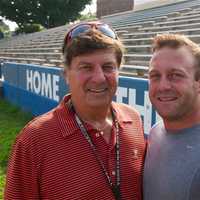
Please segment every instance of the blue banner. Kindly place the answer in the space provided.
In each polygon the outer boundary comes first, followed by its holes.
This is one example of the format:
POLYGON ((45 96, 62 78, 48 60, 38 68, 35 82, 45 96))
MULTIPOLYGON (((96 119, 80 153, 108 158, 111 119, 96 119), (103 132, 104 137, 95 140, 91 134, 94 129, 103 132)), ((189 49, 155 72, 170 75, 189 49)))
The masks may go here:
MULTIPOLYGON (((3 64, 2 72, 4 77, 3 88, 4 96, 10 101, 20 106, 25 110, 37 115, 44 113, 55 107, 65 94, 69 92, 69 89, 65 82, 63 75, 63 69, 55 67, 44 67, 35 65, 8 63, 3 64)), ((130 105, 136 108, 140 113, 143 120, 144 126, 144 132, 147 134, 152 125, 158 120, 160 119, 153 108, 150 102, 148 95, 148 81, 145 79, 137 78, 119 77, 119 85, 114 100, 121 103, 125 103, 130 105)))

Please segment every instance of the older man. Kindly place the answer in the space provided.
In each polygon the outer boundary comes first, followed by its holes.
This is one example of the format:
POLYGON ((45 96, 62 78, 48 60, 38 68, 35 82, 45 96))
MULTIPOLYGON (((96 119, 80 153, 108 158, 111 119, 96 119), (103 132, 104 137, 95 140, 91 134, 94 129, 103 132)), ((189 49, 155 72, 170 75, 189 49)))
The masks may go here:
POLYGON ((112 102, 112 99, 115 94, 118 83, 118 71, 121 64, 123 55, 122 46, 115 33, 108 25, 100 22, 86 22, 78 25, 69 30, 65 38, 63 48, 63 52, 65 67, 65 77, 70 89, 70 94, 66 95, 58 107, 48 113, 37 118, 26 126, 18 137, 14 147, 8 169, 5 197, 7 199, 15 199, 26 200, 30 199, 75 200, 141 200, 141 193, 143 160, 145 148, 143 136, 142 125, 139 115, 134 109, 127 105, 119 104, 112 102))

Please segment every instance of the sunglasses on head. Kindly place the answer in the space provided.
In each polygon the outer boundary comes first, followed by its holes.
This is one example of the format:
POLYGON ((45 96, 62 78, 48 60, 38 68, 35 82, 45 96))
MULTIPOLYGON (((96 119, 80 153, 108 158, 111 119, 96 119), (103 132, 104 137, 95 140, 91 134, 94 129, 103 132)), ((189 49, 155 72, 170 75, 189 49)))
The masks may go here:
POLYGON ((74 27, 67 33, 66 37, 65 42, 68 43, 76 37, 80 36, 79 35, 92 29, 95 29, 99 31, 104 35, 109 37, 113 39, 117 39, 117 36, 113 29, 108 25, 104 23, 98 22, 86 22, 88 23, 83 23, 78 25, 74 27))

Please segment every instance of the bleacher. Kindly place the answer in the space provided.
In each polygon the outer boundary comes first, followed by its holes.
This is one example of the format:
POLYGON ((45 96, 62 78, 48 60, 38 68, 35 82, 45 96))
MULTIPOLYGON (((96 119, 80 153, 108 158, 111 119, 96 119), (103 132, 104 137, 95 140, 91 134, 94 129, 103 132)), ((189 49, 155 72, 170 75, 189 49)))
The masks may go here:
MULTIPOLYGON (((154 8, 147 9, 139 11, 122 13, 117 15, 103 17, 101 20, 112 25, 117 32, 126 47, 125 62, 120 72, 121 75, 146 77, 148 68, 149 61, 151 57, 151 45, 152 39, 156 34, 167 33, 179 33, 187 35, 194 41, 200 44, 200 0, 187 0, 184 1, 154 8)), ((63 26, 36 33, 12 37, 13 38, 0 40, 0 61, 5 62, 7 61, 12 62, 29 63, 38 64, 46 66, 54 66, 63 67, 62 62, 61 49, 64 36, 68 29, 69 25, 63 26)))

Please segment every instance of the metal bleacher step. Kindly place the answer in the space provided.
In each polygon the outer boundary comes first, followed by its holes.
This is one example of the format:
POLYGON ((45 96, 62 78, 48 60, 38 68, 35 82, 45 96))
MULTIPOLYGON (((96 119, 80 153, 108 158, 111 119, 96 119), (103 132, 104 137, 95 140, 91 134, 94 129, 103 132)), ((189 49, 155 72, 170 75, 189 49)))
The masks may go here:
POLYGON ((142 66, 137 65, 139 66, 135 65, 123 65, 120 71, 120 75, 126 75, 130 74, 130 76, 141 77, 147 77, 148 75, 148 68, 149 67, 145 66, 140 65, 142 66))

